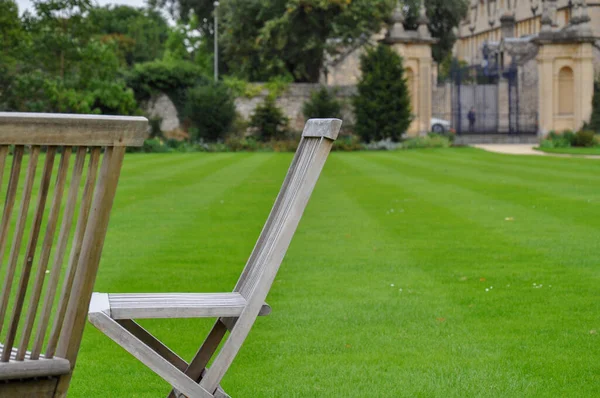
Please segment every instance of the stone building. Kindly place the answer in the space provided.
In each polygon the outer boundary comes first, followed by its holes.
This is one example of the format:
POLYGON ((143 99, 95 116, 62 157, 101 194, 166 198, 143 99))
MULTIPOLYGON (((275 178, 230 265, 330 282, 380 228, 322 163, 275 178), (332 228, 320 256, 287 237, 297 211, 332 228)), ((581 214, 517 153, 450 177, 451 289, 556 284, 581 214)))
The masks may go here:
POLYGON ((574 22, 579 22, 580 13, 584 13, 589 19, 588 25, 592 31, 592 35, 596 38, 593 48, 596 70, 600 73, 600 1, 596 0, 470 0, 470 5, 466 17, 459 26, 457 32, 458 39, 454 48, 454 56, 471 64, 480 64, 483 60, 483 49, 486 43, 500 42, 503 37, 502 19, 508 17, 512 19, 511 36, 517 38, 535 37, 542 29, 542 15, 545 6, 549 9, 553 29, 559 30, 567 27, 574 22))
POLYGON ((382 34, 366 39, 327 62, 322 81, 329 85, 354 85, 360 77, 360 57, 364 51, 364 46, 382 41, 392 45, 405 59, 416 122, 408 133, 422 133, 428 129, 428 119, 432 116, 448 119, 458 131, 468 123, 466 117, 470 109, 477 110, 479 127, 489 133, 516 133, 545 134, 551 130, 579 129, 590 117, 594 74, 600 74, 600 0, 470 0, 468 12, 456 31, 458 39, 453 50, 454 57, 470 65, 463 81, 438 84, 435 64, 431 64, 430 54, 431 38, 424 22, 425 8, 421 5, 421 23, 416 31, 406 31, 403 26, 402 1, 399 2, 386 35, 382 34), (484 84, 474 76, 495 77, 484 84), (414 58, 418 52, 420 60, 415 63, 414 58), (417 65, 430 65, 424 69, 417 65))

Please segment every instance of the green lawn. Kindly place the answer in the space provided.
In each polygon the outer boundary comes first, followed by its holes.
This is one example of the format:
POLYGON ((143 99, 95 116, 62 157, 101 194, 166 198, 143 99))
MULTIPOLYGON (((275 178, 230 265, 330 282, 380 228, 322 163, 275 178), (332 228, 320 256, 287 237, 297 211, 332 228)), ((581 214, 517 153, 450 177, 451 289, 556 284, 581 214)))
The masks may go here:
MULTIPOLYGON (((332 154, 269 296, 273 314, 258 321, 223 383, 225 390, 235 397, 600 397, 600 164, 597 160, 507 156, 465 148, 457 149, 332 154)), ((289 164, 292 154, 197 154, 129 155, 126 159, 95 290, 104 292, 227 291, 233 287, 262 227, 289 164)), ((162 397, 169 391, 164 382, 88 324, 69 397, 162 397)), ((142 323, 189 360, 212 323, 208 321, 176 320, 142 323)))
POLYGON ((579 147, 557 148, 544 148, 538 147, 537 150, 548 153, 564 154, 579 155, 596 155, 600 156, 600 147, 579 147))

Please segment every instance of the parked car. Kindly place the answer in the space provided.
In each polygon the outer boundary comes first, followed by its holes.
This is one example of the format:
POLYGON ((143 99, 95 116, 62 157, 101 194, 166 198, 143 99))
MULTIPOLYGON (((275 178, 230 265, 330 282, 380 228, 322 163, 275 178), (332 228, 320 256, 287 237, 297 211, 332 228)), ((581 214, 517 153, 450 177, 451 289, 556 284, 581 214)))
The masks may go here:
POLYGON ((441 119, 436 118, 432 118, 430 124, 430 131, 441 134, 452 132, 451 125, 449 121, 441 119))

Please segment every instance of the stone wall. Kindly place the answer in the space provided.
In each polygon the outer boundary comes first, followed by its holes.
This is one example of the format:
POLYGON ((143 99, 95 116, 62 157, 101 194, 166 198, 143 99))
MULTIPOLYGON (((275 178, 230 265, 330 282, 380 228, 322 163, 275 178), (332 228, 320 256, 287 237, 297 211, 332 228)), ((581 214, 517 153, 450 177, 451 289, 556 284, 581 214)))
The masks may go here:
POLYGON ((161 119, 161 123, 160 128, 162 132, 170 132, 179 128, 180 127, 180 123, 177 110, 174 104, 166 94, 159 94, 146 103, 143 107, 148 118, 157 118, 161 119))
MULTIPOLYGON (((302 130, 306 121, 302 111, 304 103, 309 100, 312 92, 321 88, 319 84, 291 84, 288 88, 276 101, 277 106, 281 108, 290 121, 291 128, 298 131, 302 130)), ((164 94, 160 94, 149 101, 144 107, 146 115, 151 118, 161 118, 161 131, 166 133, 180 129, 180 122, 177 111, 172 101, 164 94)), ((342 117, 345 128, 350 128, 354 124, 355 118, 353 113, 351 100, 356 91, 356 86, 333 86, 328 88, 342 104, 342 117)), ((249 120, 258 105, 264 101, 268 94, 268 90, 263 90, 260 94, 252 98, 240 97, 235 100, 237 111, 244 119, 249 120)))
MULTIPOLYGON (((281 108, 286 116, 290 119, 290 124, 293 129, 298 130, 302 130, 306 120, 303 114, 302 109, 305 102, 308 101, 312 92, 321 88, 319 84, 291 84, 288 88, 276 101, 277 106, 281 108)), ((356 92, 356 86, 333 86, 328 88, 342 104, 342 116, 345 127, 353 125, 355 119, 352 110, 351 98, 356 92)), ((238 113, 246 119, 249 119, 258 105, 262 103, 268 94, 268 90, 263 90, 259 95, 251 98, 241 97, 236 99, 235 103, 238 113)))

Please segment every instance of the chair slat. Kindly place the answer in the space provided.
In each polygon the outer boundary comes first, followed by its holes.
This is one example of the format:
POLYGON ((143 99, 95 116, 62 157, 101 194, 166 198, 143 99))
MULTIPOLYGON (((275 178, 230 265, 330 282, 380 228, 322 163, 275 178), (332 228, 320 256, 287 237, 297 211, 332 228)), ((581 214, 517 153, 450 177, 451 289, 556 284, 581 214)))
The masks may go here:
POLYGON ((27 113, 8 113, 0 112, 0 144, 70 146, 142 146, 147 134, 147 119, 139 117, 93 115, 27 113))
POLYGON ((63 328, 56 351, 57 356, 74 361, 79 349, 90 303, 107 229, 119 177, 126 149, 122 147, 108 147, 105 152, 100 170, 89 217, 85 232, 78 264, 78 269, 74 279, 71 296, 68 304, 63 328))
POLYGON ((6 246, 9 227, 16 196, 20 174, 22 161, 24 150, 24 146, 16 146, 14 152, 11 173, 8 185, 6 199, 0 227, 0 267, 3 262, 4 254, 6 246))
POLYGON ((62 223, 49 280, 47 284, 46 292, 35 338, 31 352, 31 359, 37 359, 39 358, 49 322, 56 293, 69 238, 72 227, 79 189, 87 151, 87 147, 78 147, 75 162, 71 179, 69 191, 63 215, 62 223))
MULTIPOLYGON (((40 149, 39 147, 32 147, 29 163, 24 185, 21 204, 14 233, 12 246, 2 291, 0 298, 0 331, 3 329, 10 293, 12 289, 14 276, 16 269, 26 222, 37 165, 40 149)), ((0 361, 6 362, 7 360, 0 359, 0 361)))
MULTIPOLYGON (((32 268, 46 205, 47 198, 52 175, 54 162, 56 151, 56 147, 49 147, 47 151, 34 218, 25 254, 25 262, 22 269, 12 314, 4 344, 4 350, 0 361, 7 362, 10 358, 10 353, 9 349, 12 349, 15 339, 24 303, 32 268)), ((21 360, 18 354, 17 360, 21 360)))
POLYGON ((59 303, 45 355, 48 358, 53 358, 62 328, 68 305, 80 255, 93 197, 100 157, 100 148, 94 147, 91 151, 86 181, 80 206, 80 211, 73 241, 67 270, 59 303))
POLYGON ((39 263, 28 307, 28 310, 17 353, 16 360, 24 360, 37 311, 48 264, 53 243, 64 190, 68 172, 69 164, 72 148, 70 147, 65 147, 62 155, 57 177, 54 195, 46 227, 46 232, 42 246, 39 263))
POLYGON ((6 145, 2 145, 4 146, 0 146, 0 188, 2 185, 3 179, 6 160, 7 157, 9 152, 9 147, 6 145))

